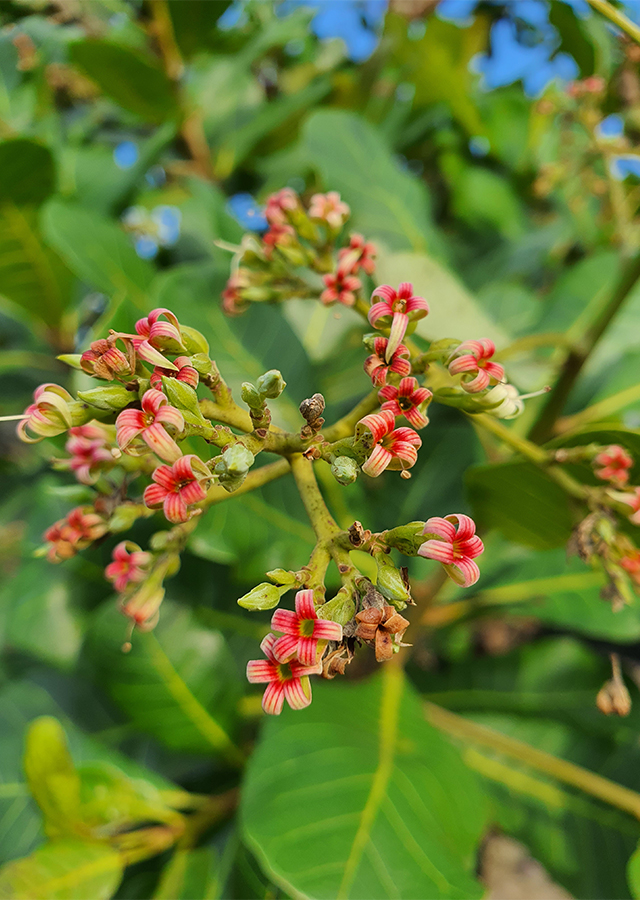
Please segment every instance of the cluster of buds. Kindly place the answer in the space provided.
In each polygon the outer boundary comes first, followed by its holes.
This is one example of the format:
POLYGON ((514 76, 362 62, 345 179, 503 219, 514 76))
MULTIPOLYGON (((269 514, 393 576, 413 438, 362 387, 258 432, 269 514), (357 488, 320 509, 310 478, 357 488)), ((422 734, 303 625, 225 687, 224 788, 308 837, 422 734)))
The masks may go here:
POLYGON ((372 276, 375 269, 376 247, 358 233, 344 234, 344 226, 350 215, 350 209, 337 192, 312 195, 307 204, 289 187, 267 198, 265 213, 269 228, 260 238, 256 235, 246 235, 240 247, 235 249, 233 269, 223 294, 223 310, 231 316, 244 311, 251 302, 276 302, 293 298, 316 298, 326 305, 341 304, 352 307, 362 298, 363 276, 372 276))

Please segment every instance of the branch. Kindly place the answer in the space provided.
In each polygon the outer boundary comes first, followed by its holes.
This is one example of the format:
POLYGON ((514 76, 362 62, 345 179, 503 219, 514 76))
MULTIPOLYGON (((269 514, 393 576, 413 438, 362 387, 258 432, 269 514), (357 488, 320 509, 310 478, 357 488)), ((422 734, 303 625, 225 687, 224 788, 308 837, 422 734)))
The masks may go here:
POLYGON ((598 12, 623 31, 633 40, 640 44, 640 28, 619 10, 606 0, 588 0, 591 6, 598 12))

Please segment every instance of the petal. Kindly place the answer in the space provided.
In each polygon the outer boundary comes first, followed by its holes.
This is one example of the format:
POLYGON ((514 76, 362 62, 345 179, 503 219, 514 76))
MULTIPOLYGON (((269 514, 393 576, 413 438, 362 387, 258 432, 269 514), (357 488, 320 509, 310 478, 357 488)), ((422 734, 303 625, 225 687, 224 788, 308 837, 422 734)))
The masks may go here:
POLYGON ((398 356, 399 347, 396 352, 395 357, 389 367, 390 371, 404 376, 411 372, 411 365, 409 361, 398 356))
POLYGON ((310 686, 308 678, 299 679, 295 678, 284 682, 284 695, 290 707, 296 710, 304 708, 310 704, 312 699, 310 686))
POLYGON ((143 431, 141 436, 150 449, 154 452, 162 459, 168 462, 175 462, 182 454, 180 448, 159 423, 154 423, 143 431))
POLYGON ((505 372, 503 366, 495 362, 489 362, 484 363, 484 369, 490 376, 492 378, 498 381, 503 381, 505 377, 505 372))
POLYGON ((486 389, 490 383, 490 377, 484 369, 479 369, 478 373, 475 378, 467 382, 463 381, 462 384, 463 389, 469 393, 477 393, 486 389))
POLYGON ((119 413, 115 424, 117 429, 124 427, 134 427, 138 429, 141 429, 145 427, 145 419, 142 411, 135 409, 126 409, 119 413))
POLYGON ((418 389, 418 383, 416 377, 403 377, 398 386, 398 396, 407 397, 412 397, 413 393, 418 389))
POLYGON ((379 302, 372 305, 368 313, 368 320, 373 327, 377 327, 377 322, 386 317, 391 317, 393 313, 389 305, 383 302, 379 302))
POLYGON ((267 683, 272 681, 277 678, 277 672, 273 663, 268 660, 253 660, 248 662, 246 672, 247 678, 250 683, 267 683))
POLYGON ((204 500, 206 496, 206 492, 200 483, 195 481, 190 484, 186 485, 179 489, 179 493, 185 504, 190 505, 204 500))
POLYGON ((417 460, 417 451, 413 443, 402 441, 396 441, 393 447, 392 454, 395 459, 400 461, 406 465, 399 466, 390 464, 391 469, 406 468, 411 468, 417 460))
POLYGON ((452 544, 456 537, 456 528, 451 522, 444 518, 438 517, 433 517, 427 520, 423 529, 423 534, 435 534, 452 544))
POLYGON ((461 583, 463 587, 468 587, 476 583, 480 576, 480 571, 476 563, 470 559, 465 558, 460 560, 456 560, 452 565, 461 573, 463 580, 461 583))
POLYGON ((173 467, 166 465, 159 465, 152 474, 153 481, 167 491, 174 491, 177 487, 177 480, 174 475, 174 471, 173 467))
POLYGON ((195 477, 192 466, 193 462, 197 457, 193 454, 189 454, 182 457, 173 464, 173 472, 178 482, 181 482, 193 480, 195 477))
POLYGON ((455 375, 468 372, 476 372, 479 368, 477 359, 472 354, 465 354, 452 361, 448 366, 450 374, 455 375))
POLYGON ((411 398, 412 402, 417 406, 420 406, 431 400, 433 395, 431 391, 427 388, 419 387, 412 393, 411 398))
POLYGON ((144 394, 141 401, 142 408, 144 412, 155 416, 163 405, 168 403, 166 396, 161 391, 154 389, 149 389, 144 394))
POLYGON ((297 592, 295 599, 295 605, 297 616, 301 619, 315 619, 317 618, 314 600, 313 590, 302 590, 297 592))
POLYGON ((179 493, 169 493, 165 498, 163 505, 164 514, 167 520, 175 524, 180 524, 189 520, 189 513, 186 505, 179 493))
POLYGON ((464 557, 473 558, 481 555, 484 551, 484 546, 482 540, 477 536, 475 536, 464 542, 458 548, 464 557))
POLYGON ((388 409, 379 413, 370 414, 362 418, 358 424, 364 425, 371 433, 375 443, 377 443, 384 437, 392 431, 395 424, 395 416, 388 409))
POLYGON ((280 663, 286 663, 298 656, 298 650, 299 638, 291 634, 285 634, 274 642, 273 649, 274 655, 280 663))
POLYGON ((413 283, 403 282, 399 284, 397 292, 397 297, 407 300, 413 297, 413 283))
POLYGON ((362 466, 362 471, 373 477, 378 477, 388 466, 394 457, 390 451, 377 444, 367 461, 362 466))
POLYGON ((274 630, 284 634, 293 635, 297 638, 300 634, 300 623, 298 615, 293 611, 285 609, 277 609, 273 614, 271 622, 271 626, 274 630))
POLYGON ((403 426, 394 430, 391 436, 394 442, 394 450, 395 448, 395 442, 398 441, 411 444, 418 448, 422 446, 422 440, 416 433, 414 430, 405 426, 403 426))
POLYGON ((184 429, 184 419, 182 413, 177 409, 171 406, 165 406, 160 409, 156 415, 155 421, 173 427, 179 432, 184 429))
POLYGON ((389 340, 385 355, 386 362, 390 362, 394 352, 402 341, 405 335, 409 322, 408 316, 405 313, 398 312, 394 313, 390 331, 389 340))
POLYGON ((398 417, 404 415, 404 412, 401 408, 399 404, 396 400, 390 400, 381 404, 381 410, 386 410, 392 413, 394 417, 398 417))
POLYGON ((136 437, 141 434, 144 429, 139 427, 123 425, 125 426, 119 426, 117 432, 117 442, 120 449, 125 450, 136 437))
POLYGON ((406 301, 406 311, 410 314, 410 318, 414 320, 422 318, 428 314, 430 309, 428 302, 423 297, 412 297, 406 301))
POLYGON ((297 658, 300 664, 306 667, 314 666, 316 662, 318 646, 318 640, 314 638, 306 637, 298 639, 297 648, 297 658))
POLYGON ((167 495, 167 491, 162 487, 156 484, 152 484, 145 488, 143 497, 145 505, 150 508, 156 508, 162 506, 167 495))
POLYGON ((381 297, 386 304, 390 304, 397 297, 397 293, 395 289, 389 285, 384 284, 376 287, 372 293, 371 297, 381 297))
POLYGON ((476 530, 474 521, 470 517, 463 514, 453 514, 447 517, 449 521, 453 519, 457 521, 456 541, 466 541, 474 536, 476 530))
POLYGON ((429 421, 428 417, 416 407, 403 411, 403 414, 413 427, 420 429, 426 426, 429 421))
POLYGON ((418 554, 426 558, 433 559, 445 564, 450 564, 454 563, 454 556, 452 544, 439 540, 428 540, 419 547, 418 554))
POLYGON ((176 366, 171 362, 158 350, 151 345, 146 339, 140 342, 136 342, 136 353, 142 360, 156 366, 174 371, 178 371, 176 366))
POLYGON ((278 663, 273 651, 273 646, 277 640, 276 635, 270 633, 262 640, 260 647, 265 656, 274 663, 278 663))
POLYGON ((385 401, 395 401, 397 398, 399 393, 399 389, 391 385, 387 385, 378 392, 378 397, 385 401))
POLYGON ((272 715, 279 715, 282 710, 285 695, 284 686, 277 681, 272 681, 265 690, 262 701, 262 707, 265 712, 272 715))
POLYGON ((313 637, 320 640, 342 641, 343 633, 342 625, 331 620, 317 619, 314 624, 313 633, 313 637))

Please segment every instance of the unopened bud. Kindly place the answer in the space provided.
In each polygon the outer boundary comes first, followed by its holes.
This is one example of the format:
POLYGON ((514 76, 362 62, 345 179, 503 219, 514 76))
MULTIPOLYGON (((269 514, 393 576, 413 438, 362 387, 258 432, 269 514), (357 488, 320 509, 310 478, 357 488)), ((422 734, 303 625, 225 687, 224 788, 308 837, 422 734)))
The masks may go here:
POLYGON ((221 455, 220 459, 223 463, 226 474, 233 476, 246 475, 254 462, 254 456, 242 443, 236 443, 224 451, 221 455))
POLYGON ((335 459, 331 465, 331 472, 334 477, 340 484, 345 485, 355 482, 359 474, 360 468, 355 460, 344 456, 340 456, 335 459))
POLYGON ((209 354, 209 344, 201 333, 194 328, 188 326, 180 325, 180 332, 184 346, 189 354, 209 354))
POLYGON ((240 598, 236 602, 242 607, 251 611, 272 609, 278 605, 282 591, 274 584, 262 583, 240 598))
POLYGON ((308 424, 314 423, 317 419, 321 417, 325 407, 325 399, 321 393, 316 393, 310 398, 303 400, 299 407, 299 411, 308 424))
POLYGON ((292 572, 279 568, 267 572, 266 575, 275 585, 286 585, 290 587, 297 583, 297 576, 292 572))
POLYGON ((257 381, 257 389, 263 396, 269 399, 274 399, 280 396, 286 386, 285 382, 280 371, 273 369, 260 376, 257 381))
POLYGON ((380 554, 376 556, 377 568, 377 576, 376 585, 380 593, 386 598, 391 601, 397 609, 404 609, 411 600, 410 591, 405 583, 401 573, 393 564, 387 554, 380 554))
POLYGON ((599 710, 606 715, 628 716, 630 712, 632 704, 628 690, 622 681, 612 678, 603 685, 598 694, 596 700, 596 704, 599 710))
POLYGON ((80 363, 82 354, 62 354, 55 357, 60 361, 73 368, 81 371, 82 367, 80 363))
POLYGON ((136 394, 126 389, 123 385, 115 384, 98 387, 85 391, 79 391, 78 396, 81 400, 99 409, 109 411, 119 411, 138 398, 136 394))
POLYGON ((333 621, 343 626, 353 619, 356 609, 352 591, 349 587, 343 586, 338 592, 334 598, 316 609, 318 618, 333 621))
POLYGON ((251 382, 246 382, 241 385, 241 399, 250 409, 263 409, 264 399, 256 387, 251 382))

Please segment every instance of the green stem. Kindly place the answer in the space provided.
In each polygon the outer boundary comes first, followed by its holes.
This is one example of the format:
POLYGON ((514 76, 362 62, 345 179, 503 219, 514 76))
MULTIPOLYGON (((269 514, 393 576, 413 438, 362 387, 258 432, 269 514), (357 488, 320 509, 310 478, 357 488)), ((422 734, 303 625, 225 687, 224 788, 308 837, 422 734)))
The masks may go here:
POLYGON ((310 521, 319 542, 330 543, 340 532, 339 527, 332 517, 326 505, 317 483, 312 463, 300 454, 295 454, 289 460, 296 484, 310 521))
POLYGON ((206 509, 213 505, 223 502, 233 497, 247 493, 283 476, 290 471, 290 465, 287 459, 281 459, 273 463, 251 471, 241 486, 234 492, 229 492, 219 485, 214 485, 208 489, 206 498, 200 504, 201 508, 206 509))
POLYGON ((620 278, 609 299, 585 333, 581 341, 572 348, 567 356, 559 377, 530 433, 531 440, 542 444, 553 436, 555 423, 562 411, 578 377, 590 355, 613 319, 623 305, 640 276, 640 254, 629 260, 622 273, 620 278))
POLYGON ((443 731, 466 742, 481 744, 506 755, 519 760, 534 769, 585 792, 640 819, 640 794, 568 761, 539 750, 521 741, 469 720, 426 701, 425 706, 427 717, 431 724, 443 731))
POLYGON ((560 434, 574 430, 595 421, 601 421, 635 402, 640 401, 640 384, 636 384, 596 403, 576 414, 558 420, 555 430, 560 434))
POLYGON ((627 34, 631 38, 638 43, 640 43, 640 28, 631 21, 628 17, 606 0, 587 0, 594 9, 627 34))

